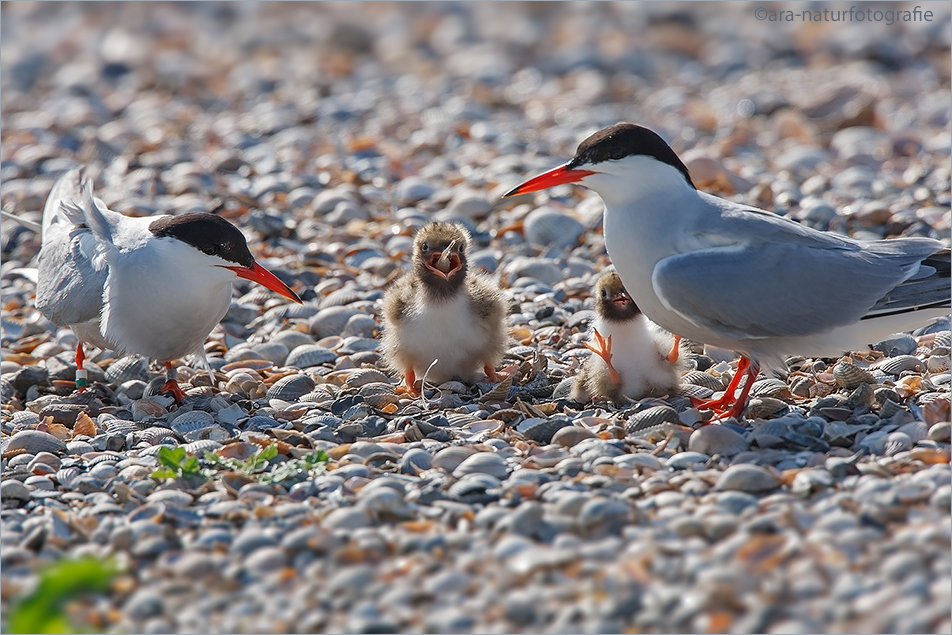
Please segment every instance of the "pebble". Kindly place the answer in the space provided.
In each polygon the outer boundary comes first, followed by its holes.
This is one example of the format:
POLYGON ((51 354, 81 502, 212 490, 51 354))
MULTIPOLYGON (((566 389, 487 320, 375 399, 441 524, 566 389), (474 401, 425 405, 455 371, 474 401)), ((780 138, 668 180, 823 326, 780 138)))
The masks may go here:
MULTIPOLYGON (((760 21, 743 7, 688 6, 675 15, 661 4, 490 4, 273 7, 268 10, 122 4, 108 18, 70 5, 10 4, 4 11, 2 205, 38 222, 48 190, 61 171, 85 163, 107 205, 138 215, 211 209, 240 226, 256 259, 294 287, 306 302, 299 306, 246 281, 236 282, 231 308, 204 345, 212 374, 184 359, 175 363, 188 398, 180 406, 152 393, 164 380, 160 364, 88 347, 91 391, 72 395, 75 334, 53 326, 33 308, 36 234, 2 219, 0 357, 0 529, 5 613, 35 585, 40 569, 55 559, 91 554, 133 564, 96 601, 88 631, 503 632, 772 632, 797 631, 946 632, 950 623, 949 322, 890 337, 844 360, 789 358, 789 375, 757 381, 754 401, 741 421, 705 422, 684 395, 620 405, 567 401, 594 313, 591 292, 607 262, 601 228, 603 202, 585 188, 567 185, 509 200, 499 196, 523 179, 565 162, 584 136, 623 117, 616 104, 637 99, 639 120, 665 134, 690 166, 697 185, 808 225, 863 238, 932 235, 949 244, 948 93, 940 60, 923 52, 949 48, 942 29, 832 30, 819 39, 796 25, 760 21), (500 369, 508 382, 445 383, 417 396, 398 391, 399 373, 384 366, 378 349, 382 292, 408 265, 413 232, 431 219, 463 222, 473 235, 469 266, 502 283, 512 344, 500 369), (201 472, 187 478, 152 478, 166 449, 184 448, 201 472), (701 28, 717 18, 732 29, 701 28)), ((684 382, 722 392, 738 354, 691 344, 684 382)), ((939 4, 934 24, 948 24, 949 8, 939 4)))

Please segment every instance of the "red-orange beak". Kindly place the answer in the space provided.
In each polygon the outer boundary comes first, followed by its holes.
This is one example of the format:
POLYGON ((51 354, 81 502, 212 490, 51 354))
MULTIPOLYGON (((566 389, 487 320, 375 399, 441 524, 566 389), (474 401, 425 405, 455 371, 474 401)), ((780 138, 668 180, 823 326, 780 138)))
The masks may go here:
POLYGON ((596 172, 591 170, 568 168, 569 164, 565 164, 535 177, 525 182, 503 195, 504 198, 517 195, 538 191, 562 184, 569 183, 575 183, 596 172))
POLYGON ((240 277, 257 283, 299 304, 303 302, 292 289, 273 274, 256 262, 253 267, 249 268, 238 266, 224 266, 240 277))
POLYGON ((611 302, 615 303, 616 305, 623 306, 631 302, 630 298, 626 294, 621 294, 611 298, 611 302))
POLYGON ((429 260, 425 262, 425 266, 431 271, 443 279, 448 280, 452 275, 461 270, 461 261, 459 255, 453 251, 445 260, 442 257, 442 252, 436 252, 430 256, 429 260), (445 272, 439 268, 442 264, 444 266, 448 263, 448 268, 445 272))

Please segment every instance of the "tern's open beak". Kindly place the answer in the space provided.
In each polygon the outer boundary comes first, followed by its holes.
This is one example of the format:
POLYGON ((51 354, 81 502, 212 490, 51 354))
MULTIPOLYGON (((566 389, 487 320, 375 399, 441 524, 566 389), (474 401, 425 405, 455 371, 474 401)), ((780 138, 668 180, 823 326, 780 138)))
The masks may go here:
POLYGON ((630 299, 626 294, 620 294, 611 298, 611 302, 622 307, 632 301, 630 299))
POLYGON ((595 173, 595 171, 589 170, 570 168, 565 164, 535 177, 525 182, 502 196, 508 197, 538 191, 562 184, 579 182, 587 176, 595 173))
POLYGON ((242 278, 258 283, 275 292, 298 303, 302 303, 302 301, 292 289, 273 274, 256 262, 252 268, 248 268, 239 266, 224 266, 229 269, 242 278))
POLYGON ((455 251, 446 256, 443 255, 449 253, 449 247, 445 251, 433 253, 425 264, 428 269, 443 279, 448 280, 454 274, 462 269, 460 257, 455 251))

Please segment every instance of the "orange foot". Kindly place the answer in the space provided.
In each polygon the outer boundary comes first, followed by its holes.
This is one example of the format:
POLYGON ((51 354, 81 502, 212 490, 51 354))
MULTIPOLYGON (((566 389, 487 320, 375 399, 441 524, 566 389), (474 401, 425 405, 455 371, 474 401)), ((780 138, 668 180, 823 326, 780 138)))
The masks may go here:
POLYGON ((493 366, 487 363, 483 368, 484 372, 489 380, 489 381, 498 383, 502 381, 503 379, 496 371, 493 366))
POLYGON ((593 336, 596 343, 595 346, 589 342, 585 342, 585 347, 589 349, 604 360, 607 366, 611 380, 615 384, 621 384, 621 379, 620 375, 614 367, 612 363, 612 354, 611 350, 612 344, 612 335, 606 339, 601 336, 597 329, 593 329, 593 336))
POLYGON ((186 395, 179 385, 176 379, 168 379, 159 391, 159 393, 171 393, 171 394, 175 400, 176 404, 181 404, 186 397, 186 395))
POLYGON ((677 362, 679 358, 680 353, 679 349, 679 345, 682 338, 678 335, 674 335, 674 341, 671 350, 667 356, 667 360, 672 364, 677 362))
POLYGON ((746 407, 748 395, 755 379, 760 369, 759 363, 753 362, 747 358, 742 356, 739 362, 738 367, 730 383, 721 397, 715 400, 710 400, 691 398, 693 405, 699 409, 711 410, 717 415, 716 420, 731 418, 740 419, 746 407), (747 379, 739 397, 735 398, 735 392, 741 380, 746 375, 747 379))
POLYGON ((408 394, 414 396, 419 396, 420 392, 416 390, 415 385, 416 381, 414 369, 409 368, 404 371, 404 384, 397 387, 395 391, 398 394, 408 394))

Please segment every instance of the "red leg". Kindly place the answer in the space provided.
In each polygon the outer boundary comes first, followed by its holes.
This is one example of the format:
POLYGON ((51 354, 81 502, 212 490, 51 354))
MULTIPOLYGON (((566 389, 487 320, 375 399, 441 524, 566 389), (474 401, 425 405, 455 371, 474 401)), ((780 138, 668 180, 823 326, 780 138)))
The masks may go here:
POLYGON ((483 370, 490 382, 501 382, 501 377, 497 373, 493 366, 487 363, 485 364, 483 370))
MULTIPOLYGON (((752 362, 747 358, 743 356, 739 360, 737 369, 723 396, 715 400, 711 400, 692 398, 695 407, 705 409, 711 410, 718 412, 728 405, 735 403, 734 394, 742 378, 746 373, 752 362)), ((745 391, 749 389, 745 385, 745 391)), ((759 372, 759 364, 757 367, 759 372)))
POLYGON ((760 370, 760 365, 752 361, 747 369, 747 379, 739 397, 736 400, 731 409, 724 413, 723 418, 731 418, 740 419, 746 407, 749 393, 756 378, 760 370))
POLYGON ((83 392, 86 390, 88 381, 88 375, 84 367, 85 354, 81 340, 77 345, 75 358, 77 367, 75 383, 78 391, 83 392))
POLYGON ((612 344, 612 335, 605 340, 597 330, 597 329, 592 332, 597 345, 593 345, 589 342, 585 342, 585 347, 590 349, 594 353, 603 359, 607 365, 611 380, 616 385, 621 383, 621 379, 620 375, 614 367, 612 363, 612 354, 611 350, 612 344))
POLYGON ((159 392, 171 392, 177 404, 181 404, 187 395, 183 392, 177 382, 175 370, 172 367, 171 362, 166 361, 165 364, 167 375, 167 381, 160 390, 159 392))
POLYGON ((672 347, 670 351, 667 356, 667 360, 672 364, 677 362, 679 358, 680 353, 679 349, 679 345, 682 338, 677 335, 673 335, 674 339, 672 347))

